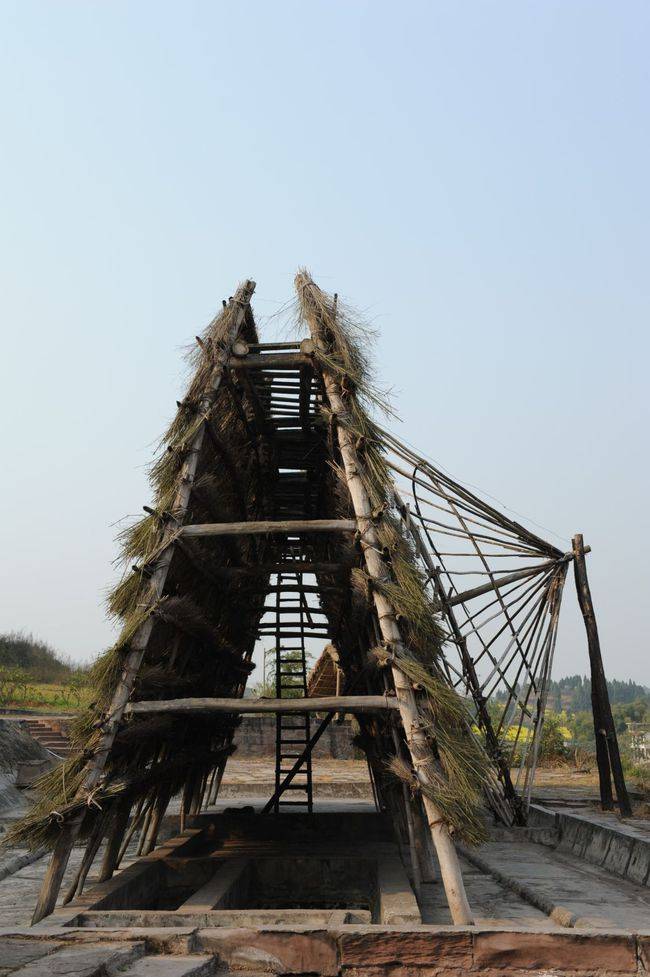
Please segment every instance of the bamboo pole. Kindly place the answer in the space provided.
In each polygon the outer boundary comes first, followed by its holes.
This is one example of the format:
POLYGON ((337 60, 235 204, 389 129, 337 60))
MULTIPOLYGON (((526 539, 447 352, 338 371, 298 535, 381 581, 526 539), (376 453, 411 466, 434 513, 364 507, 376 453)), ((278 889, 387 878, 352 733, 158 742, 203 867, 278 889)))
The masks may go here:
MULTIPOLYGON (((348 488, 355 512, 364 560, 369 577, 374 580, 383 581, 390 578, 389 570, 383 558, 379 539, 372 520, 372 510, 369 498, 360 474, 354 436, 341 422, 348 415, 338 382, 329 370, 323 369, 322 373, 326 394, 334 417, 338 419, 336 432, 348 488)), ((465 891, 458 858, 448 827, 435 803, 423 793, 424 807, 439 861, 443 883, 453 921, 456 925, 473 925, 474 920, 465 891)), ((432 757, 410 681, 393 661, 391 668, 404 732, 417 778, 424 786, 429 784, 426 766, 432 757)), ((398 654, 405 649, 392 603, 374 587, 372 594, 383 639, 398 654)), ((307 320, 315 345, 322 345, 322 329, 318 314, 314 305, 309 308, 309 289, 316 286, 304 275, 298 274, 295 287, 303 292, 307 309, 307 320)))
POLYGON ((574 568, 577 593, 587 635, 590 664, 592 705, 600 786, 601 804, 604 809, 611 809, 613 805, 610 772, 613 776, 620 812, 623 817, 630 817, 632 813, 631 805, 624 778, 616 732, 613 719, 602 658, 599 636, 587 574, 583 536, 577 533, 573 538, 574 568))
POLYGON ((466 640, 459 626, 449 598, 443 588, 439 571, 424 543, 418 527, 396 489, 393 489, 394 498, 404 522, 414 542, 418 554, 425 564, 434 583, 436 593, 455 639, 463 663, 466 680, 474 698, 490 755, 499 770, 503 790, 508 802, 511 816, 517 824, 525 823, 521 802, 512 783, 509 767, 503 756, 499 742, 493 728, 491 719, 473 661, 467 648, 466 640))
MULTIPOLYGON (((116 687, 97 746, 87 766, 81 793, 90 794, 99 782, 123 715, 124 708, 130 696, 154 626, 154 619, 150 615, 141 625, 131 642, 120 679, 116 687)), ((178 480, 179 487, 172 509, 177 517, 165 527, 163 541, 169 544, 162 552, 150 581, 150 607, 162 596, 173 554, 173 540, 176 530, 176 521, 182 518, 187 510, 207 427, 201 425, 194 438, 178 480)), ((55 847, 43 881, 31 923, 36 923, 51 913, 55 905, 72 847, 80 831, 84 815, 83 810, 64 827, 55 847)), ((200 405, 201 412, 207 413, 214 401, 230 356, 232 346, 241 328, 255 288, 255 282, 246 281, 237 291, 231 302, 235 308, 226 341, 217 354, 215 366, 207 389, 200 405)))
POLYGON ((117 809, 112 817, 112 821, 106 844, 102 863, 98 877, 98 882, 104 882, 111 878, 117 864, 121 842, 127 828, 131 806, 130 799, 119 803, 117 809))

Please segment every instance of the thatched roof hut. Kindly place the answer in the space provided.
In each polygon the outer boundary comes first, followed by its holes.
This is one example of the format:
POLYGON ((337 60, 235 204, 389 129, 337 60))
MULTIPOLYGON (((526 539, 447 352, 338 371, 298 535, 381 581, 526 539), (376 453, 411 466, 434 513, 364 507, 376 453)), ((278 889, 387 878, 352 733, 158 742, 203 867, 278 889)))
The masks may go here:
POLYGON ((260 637, 303 642, 311 636, 334 644, 345 697, 355 697, 363 745, 382 804, 411 827, 423 817, 432 831, 455 921, 471 920, 453 851, 452 835, 473 844, 482 838, 485 797, 505 819, 517 817, 518 803, 461 623, 449 614, 453 603, 465 608, 479 595, 497 596, 516 633, 485 551, 502 546, 506 555, 525 555, 528 567, 507 579, 515 588, 540 581, 533 607, 543 601, 543 650, 535 659, 487 651, 481 653, 512 693, 506 703, 534 725, 533 746, 539 731, 566 563, 560 551, 457 484, 379 426, 377 415, 386 405, 373 382, 368 353, 369 336, 353 315, 302 272, 296 277, 297 317, 309 335, 301 342, 260 344, 251 306, 254 282, 244 282, 201 336, 191 356, 192 378, 150 471, 154 498, 144 517, 121 534, 125 574, 109 598, 109 611, 123 623, 120 637, 93 668, 94 702, 72 727, 73 757, 41 782, 42 800, 14 831, 13 841, 56 848, 35 918, 51 911, 72 843, 87 837, 89 860, 107 837, 102 877, 108 877, 118 863, 122 837, 129 822, 141 829, 141 851, 151 850, 171 796, 181 793, 183 819, 214 798, 229 754, 256 642, 260 637), (451 572, 433 538, 438 531, 458 539, 477 560, 480 585, 457 599, 440 581, 451 572), (396 488, 403 475, 417 505, 415 515, 396 488), (524 658, 527 670, 509 679, 510 663, 524 658), (461 656, 460 669, 445 652, 445 641, 461 656), (430 492, 432 511, 422 517, 423 492, 430 492))

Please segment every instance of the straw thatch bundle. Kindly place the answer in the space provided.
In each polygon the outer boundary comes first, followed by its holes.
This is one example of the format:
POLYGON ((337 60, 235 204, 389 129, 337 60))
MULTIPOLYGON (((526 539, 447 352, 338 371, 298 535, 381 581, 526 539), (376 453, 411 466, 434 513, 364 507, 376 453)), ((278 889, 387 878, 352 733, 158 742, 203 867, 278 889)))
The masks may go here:
MULTIPOLYGON (((192 376, 185 396, 167 430, 151 470, 153 501, 146 514, 121 533, 123 577, 107 598, 108 611, 122 622, 119 638, 96 662, 90 675, 95 701, 71 725, 72 756, 36 783, 41 798, 29 814, 8 833, 6 844, 25 844, 33 848, 53 845, 63 823, 84 805, 86 809, 82 834, 88 836, 98 818, 109 816, 113 804, 126 797, 167 798, 185 787, 191 769, 192 780, 204 781, 229 752, 234 720, 207 721, 203 718, 131 718, 116 738, 99 787, 89 796, 79 796, 85 769, 95 747, 133 637, 147 618, 154 617, 154 628, 133 694, 137 699, 205 694, 206 688, 220 695, 236 695, 252 666, 248 660, 264 595, 251 592, 251 582, 241 579, 216 584, 207 574, 210 569, 251 561, 258 557, 259 543, 243 538, 234 548, 231 541, 215 542, 199 556, 207 572, 200 574, 181 548, 175 548, 165 593, 161 599, 151 601, 150 577, 171 536, 162 534, 174 518, 174 501, 183 465, 197 429, 209 423, 213 436, 204 439, 196 488, 191 498, 191 520, 207 522, 241 518, 242 508, 253 518, 265 516, 268 490, 243 415, 230 390, 222 387, 208 410, 201 403, 214 368, 215 357, 228 331, 232 307, 226 305, 188 356, 192 376), (242 477, 237 485, 222 460, 221 442, 237 461, 242 477), (245 619, 239 611, 243 604, 250 610, 245 619)), ((258 339, 251 316, 246 321, 241 336, 251 343, 258 339)))
MULTIPOLYGON (((368 350, 373 333, 351 310, 313 284, 308 272, 303 270, 297 275, 298 315, 306 320, 315 311, 323 333, 315 354, 324 367, 337 378, 347 411, 336 416, 336 423, 347 428, 354 436, 360 476, 372 506, 372 512, 383 553, 390 570, 390 578, 381 581, 365 579, 363 571, 355 571, 357 592, 378 588, 389 599, 396 612, 403 641, 397 665, 411 679, 416 689, 421 722, 425 727, 431 750, 431 762, 426 766, 432 798, 452 829, 468 843, 478 843, 484 836, 483 788, 487 781, 489 761, 481 743, 474 737, 463 700, 448 684, 440 667, 442 634, 435 605, 427 589, 424 573, 416 558, 411 539, 405 535, 392 511, 392 480, 384 458, 385 452, 381 430, 370 415, 370 409, 389 409, 385 397, 373 382, 368 350), (309 287, 309 306, 305 297, 305 287, 309 287)), ((340 514, 347 516, 351 510, 347 489, 340 493, 340 514)), ((372 649, 380 663, 386 664, 390 653, 382 647, 372 649)), ((342 484, 346 481, 334 452, 333 468, 342 484)), ((329 409, 323 408, 324 418, 330 423, 329 409)), ((411 770, 409 785, 418 784, 411 770)), ((400 759, 393 771, 404 769, 400 759)))

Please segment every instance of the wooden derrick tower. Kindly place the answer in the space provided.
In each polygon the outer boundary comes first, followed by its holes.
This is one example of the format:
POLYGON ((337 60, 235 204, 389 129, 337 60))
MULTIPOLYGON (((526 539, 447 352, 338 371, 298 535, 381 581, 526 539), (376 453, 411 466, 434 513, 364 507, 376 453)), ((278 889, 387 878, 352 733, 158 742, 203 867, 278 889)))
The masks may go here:
POLYGON ((430 833, 454 923, 472 923, 454 840, 476 843, 482 839, 486 804, 506 823, 524 823, 538 752, 565 578, 573 561, 588 632, 603 804, 612 806, 611 775, 623 814, 629 810, 603 671, 580 536, 566 553, 493 508, 379 426, 376 416, 382 400, 371 381, 365 333, 345 309, 301 271, 296 277, 297 307, 308 337, 296 342, 260 343, 251 309, 254 282, 245 281, 196 343, 192 379, 151 471, 155 502, 122 537, 126 573, 110 598, 110 610, 124 622, 120 638, 94 668, 95 700, 72 730, 76 753, 44 782, 41 801, 13 832, 12 840, 54 849, 33 920, 53 911, 73 843, 85 838, 86 852, 66 900, 78 894, 103 843, 100 879, 110 879, 136 830, 141 854, 153 850, 170 799, 181 794, 181 823, 215 802, 241 712, 272 712, 277 720, 276 789, 261 813, 271 815, 288 803, 312 811, 311 750, 336 713, 356 714, 378 804, 407 829, 415 886, 422 874, 430 833), (306 648, 330 642, 336 650, 339 688, 323 699, 306 697, 306 648), (243 699, 257 640, 272 637, 276 651, 276 698, 243 699))

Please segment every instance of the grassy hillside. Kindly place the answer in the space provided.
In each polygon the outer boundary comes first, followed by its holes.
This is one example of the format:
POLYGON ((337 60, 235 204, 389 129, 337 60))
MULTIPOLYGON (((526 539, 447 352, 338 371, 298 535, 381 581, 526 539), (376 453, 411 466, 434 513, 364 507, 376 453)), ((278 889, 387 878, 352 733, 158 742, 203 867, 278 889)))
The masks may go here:
POLYGON ((32 682, 65 682, 78 670, 78 666, 60 656, 46 643, 35 639, 30 635, 15 632, 0 634, 0 668, 12 670, 18 669, 27 672, 32 682))
POLYGON ((75 663, 60 656, 47 644, 23 633, 0 634, 0 708, 13 710, 18 709, 44 712, 77 711, 88 696, 87 672, 75 663))

